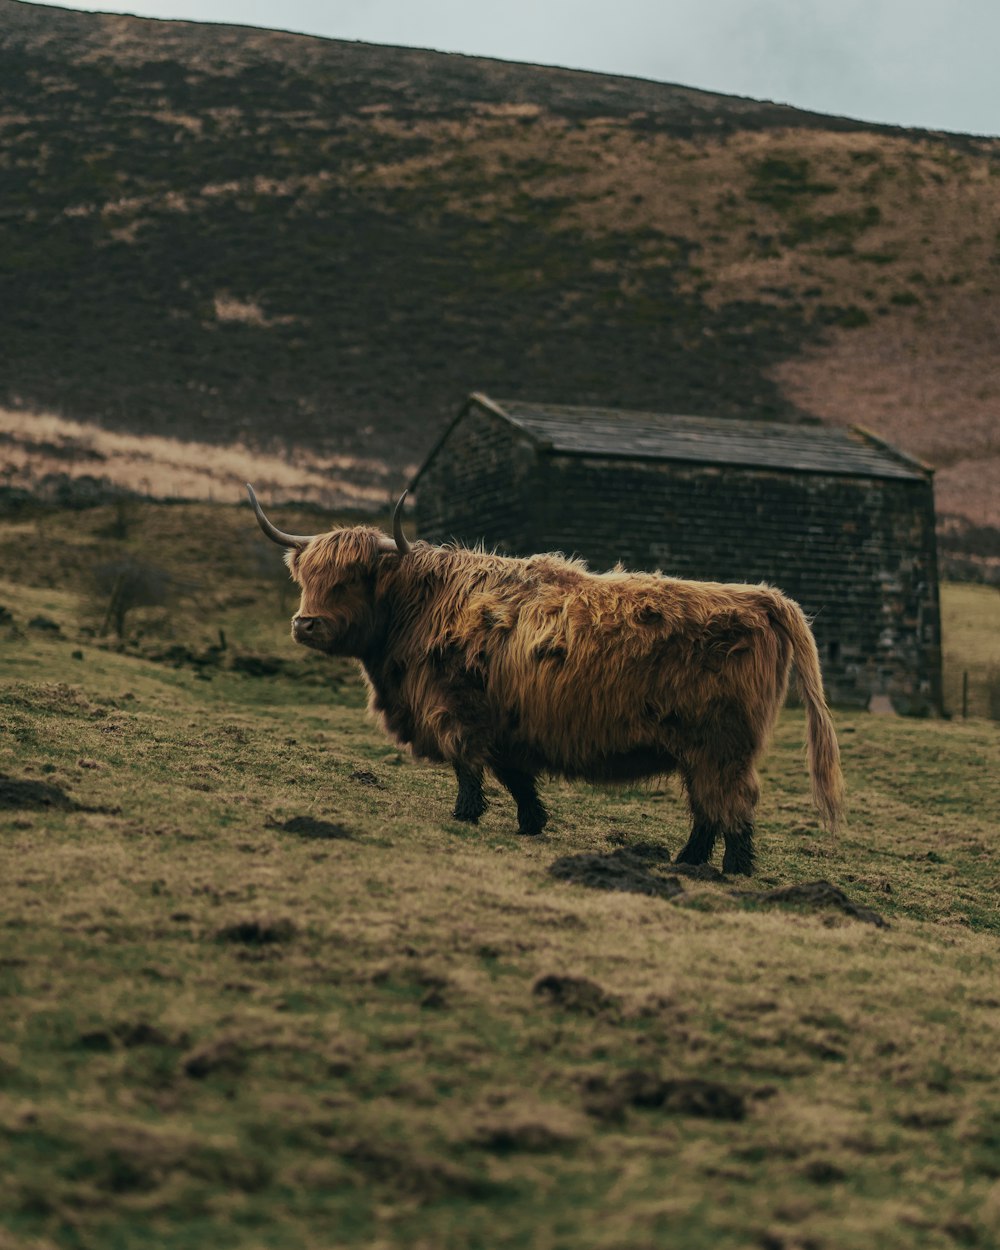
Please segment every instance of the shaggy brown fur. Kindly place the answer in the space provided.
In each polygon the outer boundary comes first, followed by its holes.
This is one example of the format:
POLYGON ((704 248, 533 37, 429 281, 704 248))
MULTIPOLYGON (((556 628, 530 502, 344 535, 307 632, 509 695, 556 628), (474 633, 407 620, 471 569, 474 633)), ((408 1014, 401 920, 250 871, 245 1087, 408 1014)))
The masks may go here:
POLYGON ((830 828, 839 820, 843 791, 837 742, 824 698, 815 641, 799 606, 771 587, 692 582, 646 573, 590 573, 583 563, 552 554, 516 559, 465 549, 416 543, 406 556, 386 552, 384 535, 362 526, 319 535, 287 557, 303 595, 292 633, 298 641, 326 652, 360 658, 369 685, 371 709, 392 737, 426 759, 453 764, 460 785, 455 816, 475 822, 483 811, 482 777, 489 768, 517 802, 520 833, 539 833, 547 819, 535 782, 541 772, 598 782, 617 782, 678 772, 687 790, 693 821, 692 833, 678 860, 696 864, 707 860, 719 835, 725 841, 724 871, 750 873, 753 865, 753 819, 759 792, 755 763, 768 741, 794 661, 808 717, 809 763, 815 802, 830 828))

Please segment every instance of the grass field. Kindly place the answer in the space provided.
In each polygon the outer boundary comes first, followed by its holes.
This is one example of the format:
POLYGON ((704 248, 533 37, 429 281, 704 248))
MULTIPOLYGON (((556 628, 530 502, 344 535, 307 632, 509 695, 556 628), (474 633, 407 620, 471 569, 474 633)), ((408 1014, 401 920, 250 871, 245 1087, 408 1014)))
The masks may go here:
MULTIPOLYGON (((759 875, 749 884, 669 865, 687 825, 678 793, 549 784, 553 823, 539 840, 517 839, 511 807, 498 791, 478 830, 451 820, 452 777, 404 758, 365 719, 361 686, 349 667, 296 653, 286 635, 291 607, 242 510, 138 507, 131 513, 45 514, 0 526, 0 847, 5 895, 0 924, 0 1247, 350 1247, 841 1250, 995 1246, 1000 1219, 1000 867, 1000 740, 996 723, 837 715, 850 795, 849 826, 836 838, 821 832, 808 800, 801 711, 785 711, 763 771, 759 875), (102 602, 87 593, 89 567, 118 548, 144 553, 175 578, 172 604, 135 612, 125 650, 98 644, 102 602)), ((945 651, 961 665, 968 640, 956 630, 945 651)), ((997 629, 984 600, 979 639, 997 629)))
POLYGON ((967 708, 970 716, 989 716, 1000 722, 1000 588, 973 584, 946 585, 942 597, 942 613, 944 685, 945 707, 952 715, 961 716, 963 704, 963 674, 967 674, 967 708))

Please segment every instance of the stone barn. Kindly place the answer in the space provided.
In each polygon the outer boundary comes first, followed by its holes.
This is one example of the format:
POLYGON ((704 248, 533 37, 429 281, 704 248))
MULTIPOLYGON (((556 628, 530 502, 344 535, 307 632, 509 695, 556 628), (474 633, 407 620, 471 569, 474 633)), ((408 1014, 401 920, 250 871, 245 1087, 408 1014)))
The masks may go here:
POLYGON ((583 557, 595 571, 621 563, 629 569, 656 569, 684 579, 771 583, 798 601, 813 621, 829 697, 836 704, 922 714, 941 711, 940 627, 932 470, 861 429, 708 418, 509 401, 472 394, 442 434, 413 480, 418 535, 435 543, 453 539, 517 555, 553 549, 583 557))

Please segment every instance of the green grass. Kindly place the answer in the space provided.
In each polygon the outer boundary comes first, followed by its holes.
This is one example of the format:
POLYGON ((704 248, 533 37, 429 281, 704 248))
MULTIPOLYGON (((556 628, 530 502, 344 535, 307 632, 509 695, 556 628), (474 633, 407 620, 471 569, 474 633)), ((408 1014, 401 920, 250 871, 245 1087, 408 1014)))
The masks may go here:
MULTIPOLYGON (((996 1022, 1000 999, 998 869, 1000 741, 990 721, 913 721, 856 714, 837 717, 850 792, 850 823, 837 838, 821 832, 808 802, 801 712, 785 712, 763 771, 759 877, 750 884, 684 876, 673 900, 595 889, 552 877, 555 860, 656 844, 677 851, 687 824, 678 794, 549 784, 553 823, 541 840, 517 839, 511 806, 497 790, 478 830, 451 820, 452 778, 403 758, 363 716, 358 679, 342 673, 325 689, 310 658, 294 656, 273 581, 244 574, 224 542, 247 518, 217 508, 216 549, 192 527, 189 600, 146 616, 139 652, 167 632, 197 652, 223 622, 231 642, 221 662, 201 670, 104 648, 79 630, 94 617, 68 570, 61 586, 41 584, 104 522, 100 514, 43 517, 0 594, 14 621, 0 625, 0 851, 5 888, 0 928, 0 1245, 35 1247, 617 1247, 622 1246, 896 1248, 992 1245, 1000 1155, 996 1022), (890 922, 882 929, 825 906, 769 903, 761 892, 822 878, 890 922), (288 669, 254 678, 227 667, 242 650, 287 658, 288 669), (62 638, 26 627, 42 611, 62 624, 62 638)), ((154 508, 135 522, 157 563, 169 564, 176 536, 154 508)))
POLYGON ((942 615, 945 707, 952 715, 961 716, 963 704, 962 689, 963 673, 969 674, 967 703, 970 716, 989 716, 1000 721, 1000 590, 995 587, 970 584, 947 584, 942 591, 942 615))

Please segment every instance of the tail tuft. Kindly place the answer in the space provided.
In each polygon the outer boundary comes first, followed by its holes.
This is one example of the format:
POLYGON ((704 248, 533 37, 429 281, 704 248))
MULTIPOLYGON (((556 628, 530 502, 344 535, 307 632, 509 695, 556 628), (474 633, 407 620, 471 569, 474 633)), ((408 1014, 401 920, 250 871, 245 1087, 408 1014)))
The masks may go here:
POLYGON ((825 827, 833 833, 842 826, 845 790, 840 761, 840 752, 832 719, 824 694, 818 653, 812 632, 800 606, 784 598, 779 622, 791 642, 798 687, 807 711, 808 741, 807 752, 813 799, 825 827))

